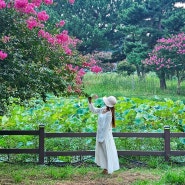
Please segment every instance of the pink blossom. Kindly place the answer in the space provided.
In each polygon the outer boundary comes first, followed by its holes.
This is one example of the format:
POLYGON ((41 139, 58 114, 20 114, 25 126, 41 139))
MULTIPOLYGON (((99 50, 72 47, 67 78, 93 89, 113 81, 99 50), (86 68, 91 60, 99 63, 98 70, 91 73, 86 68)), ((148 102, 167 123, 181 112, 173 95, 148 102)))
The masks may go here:
POLYGON ((70 85, 68 85, 67 90, 70 94, 73 90, 72 91, 72 86, 70 85))
POLYGON ((32 3, 35 4, 36 7, 40 7, 42 2, 42 0, 32 0, 32 3))
POLYGON ((48 40, 49 39, 53 36, 50 34, 50 33, 43 30, 40 30, 38 34, 38 36, 42 37, 48 40))
POLYGON ((50 37, 47 39, 48 43, 49 43, 54 46, 56 42, 56 39, 52 37, 50 37))
POLYGON ((93 66, 92 68, 91 66, 91 71, 95 73, 97 73, 102 72, 102 71, 101 67, 97 66, 93 66))
POLYGON ((71 4, 74 4, 75 0, 69 0, 70 5, 71 4))
POLYGON ((9 42, 10 41, 10 37, 6 36, 2 37, 2 42, 5 43, 9 42))
POLYGON ((82 77, 83 76, 85 75, 85 72, 83 68, 81 68, 78 72, 78 76, 82 77))
POLYGON ((76 73, 78 69, 78 67, 74 68, 73 67, 71 64, 67 64, 66 67, 66 69, 74 73, 76 73))
POLYGON ((72 50, 69 48, 64 48, 65 53, 68 55, 72 55, 72 50))
POLYGON ((38 24, 37 20, 33 17, 28 17, 30 18, 26 21, 28 29, 32 30, 33 28, 38 26, 38 24))
POLYGON ((38 36, 40 37, 44 37, 45 33, 45 31, 41 29, 40 31, 39 29, 38 36))
POLYGON ((63 20, 62 19, 59 23, 60 26, 64 26, 65 25, 65 21, 63 20))
POLYGON ((39 37, 41 37, 47 40, 47 42, 51 44, 51 45, 55 45, 56 43, 56 38, 52 36, 49 32, 45 32, 45 31, 41 29, 40 31, 39 29, 38 36, 39 37))
POLYGON ((97 62, 94 58, 90 58, 90 61, 89 62, 91 66, 95 65, 97 62))
POLYGON ((81 89, 76 87, 75 90, 76 93, 80 94, 81 93, 81 89))
POLYGON ((30 13, 35 14, 36 14, 35 8, 35 4, 31 3, 28 3, 26 7, 25 7, 23 12, 27 14, 32 14, 30 13))
POLYGON ((57 27, 61 26, 61 27, 65 25, 65 21, 63 20, 60 21, 60 22, 56 24, 57 27))
POLYGON ((42 28, 42 29, 46 26, 40 22, 39 21, 37 27, 42 28))
POLYGON ((91 63, 85 62, 81 65, 84 67, 90 67, 92 65, 90 64, 91 63))
POLYGON ((38 20, 43 21, 47 21, 49 19, 49 15, 45 12, 47 11, 41 11, 40 13, 39 11, 37 15, 38 19, 38 20))
POLYGON ((7 58, 8 55, 6 55, 8 54, 0 50, 0 60, 5 60, 3 59, 7 58))
POLYGON ((57 35, 56 36, 57 40, 58 38, 58 43, 63 43, 68 41, 69 37, 66 31, 64 30, 63 32, 57 35))
POLYGON ((79 85, 80 84, 82 84, 82 80, 80 76, 77 75, 75 81, 77 82, 75 83, 79 85))
POLYGON ((17 9, 21 9, 26 8, 27 4, 28 4, 28 0, 15 0, 14 5, 15 8, 17 9))
POLYGON ((4 0, 0 0, 0 10, 6 7, 6 4, 4 0))
POLYGON ((7 8, 12 8, 12 3, 8 3, 7 6, 7 8))
POLYGON ((53 0, 43 0, 45 4, 49 5, 53 4, 53 0))

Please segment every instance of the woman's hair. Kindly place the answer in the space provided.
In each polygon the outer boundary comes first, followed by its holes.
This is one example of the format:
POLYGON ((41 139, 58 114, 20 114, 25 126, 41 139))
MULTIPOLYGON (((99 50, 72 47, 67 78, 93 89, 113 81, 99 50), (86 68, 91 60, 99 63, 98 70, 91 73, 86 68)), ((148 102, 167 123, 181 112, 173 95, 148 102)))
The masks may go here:
POLYGON ((107 105, 107 110, 111 110, 112 116, 112 127, 115 128, 116 127, 115 120, 115 108, 113 107, 108 107, 107 105))

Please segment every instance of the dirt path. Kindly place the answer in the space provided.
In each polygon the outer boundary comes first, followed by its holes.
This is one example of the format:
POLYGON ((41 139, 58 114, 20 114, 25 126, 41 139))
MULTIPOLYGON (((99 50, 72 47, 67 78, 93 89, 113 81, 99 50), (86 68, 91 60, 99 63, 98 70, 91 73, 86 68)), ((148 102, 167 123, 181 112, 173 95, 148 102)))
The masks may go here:
POLYGON ((75 174, 70 177, 70 180, 64 180, 54 179, 47 176, 44 178, 40 178, 36 176, 27 177, 26 179, 21 179, 21 181, 16 183, 15 184, 15 180, 12 179, 7 177, 0 178, 0 185, 83 185, 130 185, 139 180, 144 181, 150 181, 150 182, 154 181, 154 182, 159 180, 160 179, 160 175, 156 175, 149 172, 134 172, 131 170, 127 170, 129 171, 119 171, 114 173, 110 175, 105 175, 101 174, 101 173, 97 175, 98 172, 96 171, 89 172, 84 174, 75 174))
POLYGON ((82 185, 80 184, 87 185, 129 185, 133 183, 138 180, 149 180, 154 181, 159 180, 160 177, 159 177, 149 174, 134 173, 128 172, 122 172, 122 173, 110 175, 107 175, 103 176, 103 174, 100 178, 92 179, 94 178, 94 174, 93 173, 89 173, 85 176, 81 178, 79 176, 74 178, 73 181, 65 181, 55 184, 58 185, 82 185))

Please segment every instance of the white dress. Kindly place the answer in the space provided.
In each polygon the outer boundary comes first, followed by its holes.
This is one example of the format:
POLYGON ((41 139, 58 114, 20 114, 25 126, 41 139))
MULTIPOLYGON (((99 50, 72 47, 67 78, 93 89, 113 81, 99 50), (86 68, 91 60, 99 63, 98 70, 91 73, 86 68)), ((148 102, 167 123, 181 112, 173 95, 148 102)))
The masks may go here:
POLYGON ((105 113, 103 113, 103 110, 105 110, 105 107, 101 108, 96 108, 92 105, 94 104, 89 104, 89 109, 94 113, 98 114, 98 125, 96 137, 95 159, 95 163, 103 169, 107 169, 108 173, 110 174, 119 169, 120 169, 118 156, 114 140, 112 133, 112 115, 111 111, 109 111, 105 113))

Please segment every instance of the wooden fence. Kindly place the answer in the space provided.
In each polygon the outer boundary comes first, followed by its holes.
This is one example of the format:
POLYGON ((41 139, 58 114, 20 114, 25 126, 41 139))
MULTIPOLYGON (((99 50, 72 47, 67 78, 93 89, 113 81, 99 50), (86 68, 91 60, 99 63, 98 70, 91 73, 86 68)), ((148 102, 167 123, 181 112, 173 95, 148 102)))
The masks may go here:
MULTIPOLYGON (((16 148, 8 149, 4 149, 0 148, 0 154, 37 154, 39 155, 39 159, 38 163, 40 164, 44 164, 44 157, 57 156, 93 156, 95 155, 95 151, 45 151, 45 138, 53 138, 60 137, 58 138, 69 137, 67 138, 76 137, 95 137, 97 133, 46 133, 44 130, 44 125, 40 125, 39 130, 29 131, 6 130, 1 130, 0 132, 0 136, 3 135, 34 135, 38 136, 39 141, 39 145, 38 148, 34 149, 14 149, 16 148)), ((185 139, 185 133, 171 133, 170 131, 170 127, 165 125, 163 133, 113 133, 114 138, 115 137, 134 138, 163 138, 164 140, 164 150, 162 151, 139 151, 129 150, 119 151, 118 149, 118 155, 127 156, 163 156, 167 162, 168 161, 169 161, 170 156, 181 156, 185 155, 185 151, 183 150, 177 151, 171 150, 170 145, 170 139, 173 138, 177 138, 184 137, 185 139)))

